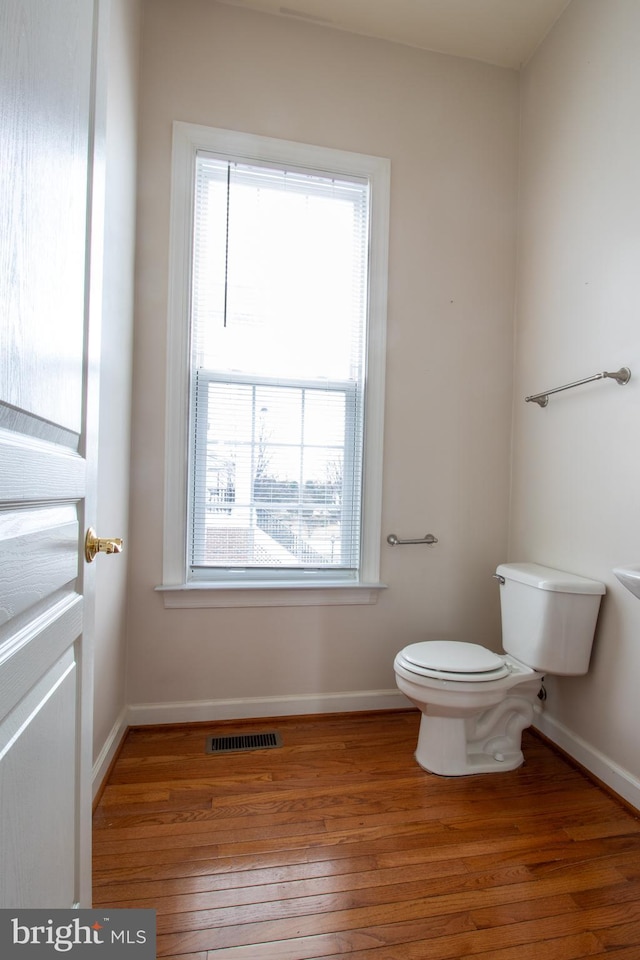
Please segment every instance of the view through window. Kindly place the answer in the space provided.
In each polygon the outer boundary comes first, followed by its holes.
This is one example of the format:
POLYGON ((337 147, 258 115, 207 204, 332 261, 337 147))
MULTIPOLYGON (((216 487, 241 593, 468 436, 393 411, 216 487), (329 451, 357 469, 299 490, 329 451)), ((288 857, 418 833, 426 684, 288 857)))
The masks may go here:
POLYGON ((209 576, 212 568, 232 574, 250 570, 253 576, 317 572, 356 579, 360 562, 369 246, 369 184, 366 178, 339 176, 270 163, 243 162, 200 150, 196 157, 191 302, 191 383, 188 560, 192 577, 209 576))

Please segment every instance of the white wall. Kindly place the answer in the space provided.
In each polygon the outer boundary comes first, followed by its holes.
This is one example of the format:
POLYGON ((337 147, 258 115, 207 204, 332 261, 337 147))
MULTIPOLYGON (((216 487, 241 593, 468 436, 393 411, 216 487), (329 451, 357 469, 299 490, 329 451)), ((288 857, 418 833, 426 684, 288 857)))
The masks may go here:
POLYGON ((549 697, 539 726, 635 804, 640 806, 640 755, 638 751, 638 679, 640 675, 640 604, 612 575, 613 566, 640 561, 640 324, 640 127, 638 123, 640 6, 636 0, 574 0, 525 70, 522 79, 522 141, 517 336, 515 372, 513 490, 509 558, 533 560, 599 579, 607 584, 590 672, 585 678, 548 681, 549 697), (551 398, 546 409, 522 402, 525 395, 624 365, 631 367, 633 380, 622 388, 613 381, 597 382, 551 398))
MULTIPOLYGON (((128 548, 128 514, 130 451, 131 372, 133 341, 133 293, 135 238, 137 95, 141 6, 138 0, 110 0, 106 148, 105 241, 100 412, 97 523, 98 536, 123 537, 128 548)), ((94 755, 99 771, 94 780, 98 782, 108 760, 109 750, 117 740, 124 719, 126 679, 126 598, 127 552, 120 556, 100 557, 96 563, 96 626, 94 714, 94 755)))
POLYGON ((518 78, 514 72, 203 0, 146 0, 144 14, 140 117, 139 211, 130 570, 128 703, 153 705, 136 715, 150 721, 350 705, 385 704, 375 691, 395 691, 393 656, 406 643, 431 637, 469 638, 499 648, 498 592, 491 575, 507 549, 513 319, 518 78), (376 606, 213 610, 166 610, 155 588, 161 581, 166 334, 171 125, 174 118, 389 157, 392 165, 388 349, 383 531, 405 537, 435 533, 438 547, 382 547, 382 579, 389 585, 376 606), (344 691, 374 692, 370 699, 324 699, 344 691))

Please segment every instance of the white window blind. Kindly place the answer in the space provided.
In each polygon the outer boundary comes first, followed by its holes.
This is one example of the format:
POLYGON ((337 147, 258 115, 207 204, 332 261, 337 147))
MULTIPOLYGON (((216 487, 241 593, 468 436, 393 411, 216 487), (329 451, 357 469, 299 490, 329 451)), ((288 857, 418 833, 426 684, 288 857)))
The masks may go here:
POLYGON ((200 151, 196 157, 191 302, 190 469, 187 550, 191 578, 230 577, 297 577, 313 572, 335 579, 357 579, 360 564, 364 395, 369 243, 369 181, 271 164, 235 162, 200 151))

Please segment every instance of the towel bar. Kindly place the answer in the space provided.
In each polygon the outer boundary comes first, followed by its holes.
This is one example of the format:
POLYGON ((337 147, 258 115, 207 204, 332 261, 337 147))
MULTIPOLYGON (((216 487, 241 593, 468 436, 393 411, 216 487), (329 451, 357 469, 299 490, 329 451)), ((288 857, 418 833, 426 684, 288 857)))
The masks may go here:
POLYGON ((399 539, 395 534, 391 534, 387 537, 387 541, 390 545, 423 544, 432 545, 438 542, 438 538, 429 533, 422 538, 412 539, 399 539))
POLYGON ((603 372, 568 384, 526 397, 524 402, 536 402, 542 407, 546 407, 548 403, 548 396, 590 382, 606 378, 615 379, 619 385, 627 384, 631 376, 631 370, 627 367, 621 367, 617 372, 603 372))

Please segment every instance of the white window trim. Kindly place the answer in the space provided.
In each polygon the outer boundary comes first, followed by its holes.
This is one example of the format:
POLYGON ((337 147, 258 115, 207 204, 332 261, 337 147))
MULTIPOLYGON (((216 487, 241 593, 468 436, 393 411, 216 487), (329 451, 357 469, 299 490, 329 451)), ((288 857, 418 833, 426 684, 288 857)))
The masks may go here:
POLYGON ((379 582, 381 529, 382 475, 390 176, 390 163, 387 159, 175 121, 173 127, 167 349, 165 477, 163 556, 163 584, 155 588, 163 593, 165 607, 203 607, 347 604, 376 602, 379 590, 385 586, 379 582), (236 584, 209 582, 186 582, 187 473, 189 381, 189 331, 185 318, 189 313, 195 158, 198 150, 208 150, 220 155, 293 164, 305 168, 368 178, 372 187, 369 280, 369 323, 365 401, 365 445, 363 469, 363 528, 360 581, 353 583, 289 583, 285 582, 236 584))

